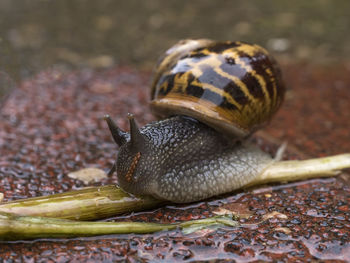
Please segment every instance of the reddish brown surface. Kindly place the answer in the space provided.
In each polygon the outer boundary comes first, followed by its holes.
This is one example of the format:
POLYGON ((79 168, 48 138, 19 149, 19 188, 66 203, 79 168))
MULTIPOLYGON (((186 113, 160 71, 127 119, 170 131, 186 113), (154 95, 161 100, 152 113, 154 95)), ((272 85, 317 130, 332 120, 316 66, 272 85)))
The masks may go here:
POLYGON ((323 156, 329 154, 336 154, 350 151, 350 67, 336 66, 314 69, 306 65, 297 67, 284 67, 284 73, 288 89, 285 102, 281 109, 266 131, 274 137, 287 141, 298 148, 299 150, 312 156, 323 156))
MULTIPOLYGON (((238 192, 221 198, 188 206, 170 206, 145 213, 116 218, 116 220, 131 220, 159 222, 170 222, 207 217, 222 209, 233 210, 242 215, 240 227, 215 230, 203 230, 185 236, 179 231, 163 232, 151 235, 125 235, 65 240, 40 240, 29 242, 0 243, 0 258, 6 260, 35 262, 102 261, 122 260, 139 261, 226 259, 241 261, 294 261, 298 262, 320 260, 350 261, 350 187, 345 179, 347 174, 335 179, 322 179, 238 192)), ((31 80, 22 83, 2 107, 0 118, 0 192, 5 193, 5 200, 49 194, 83 187, 81 182, 67 177, 67 173, 87 166, 93 166, 109 170, 116 155, 116 148, 101 117, 108 112, 123 128, 127 128, 126 113, 133 112, 139 123, 144 124, 153 119, 147 106, 148 92, 148 75, 131 71, 125 67, 100 73, 87 71, 62 75, 55 71, 43 72, 31 80)), ((345 68, 313 69, 308 67, 290 66, 284 69, 286 81, 290 89, 283 107, 266 131, 264 139, 271 135, 274 139, 289 141, 291 151, 289 156, 295 158, 298 151, 313 156, 350 152, 350 125, 349 121, 350 103, 350 72, 345 68)), ((265 151, 273 151, 277 146, 258 138, 265 151)), ((113 183, 116 179, 115 175, 101 184, 113 183)))

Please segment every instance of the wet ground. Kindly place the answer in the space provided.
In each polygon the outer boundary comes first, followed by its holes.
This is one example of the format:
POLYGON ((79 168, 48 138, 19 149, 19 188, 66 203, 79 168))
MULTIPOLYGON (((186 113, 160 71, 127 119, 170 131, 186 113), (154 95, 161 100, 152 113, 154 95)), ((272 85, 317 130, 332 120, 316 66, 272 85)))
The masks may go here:
MULTIPOLYGON (((348 33, 350 2, 346 0, 296 1, 220 1, 220 5, 210 0, 196 1, 120 1, 64 0, 60 1, 30 0, 19 1, 3 0, 0 4, 0 193, 4 193, 5 201, 66 191, 87 186, 81 182, 68 177, 67 173, 86 167, 97 167, 108 171, 118 151, 101 116, 110 113, 122 128, 127 128, 126 113, 133 112, 141 125, 153 120, 147 105, 150 72, 159 54, 179 39, 188 38, 238 39, 258 43, 270 49, 282 64, 288 90, 285 103, 270 125, 253 138, 264 150, 272 154, 283 141, 289 142, 286 159, 322 156, 350 151, 350 38, 348 33)), ((348 172, 333 179, 321 179, 290 184, 259 187, 187 206, 170 206, 151 211, 116 218, 110 220, 134 220, 158 222, 172 222, 206 217, 229 210, 241 215, 241 227, 201 231, 186 235, 179 231, 163 232, 151 235, 127 235, 65 240, 39 240, 31 242, 0 243, 0 258, 6 262, 64 262, 128 260, 132 262, 198 260, 246 261, 343 262, 350 261, 350 185, 348 172)), ((108 184, 117 182, 115 175, 99 183, 108 184)))
MULTIPOLYGON (((128 260, 132 262, 198 260, 277 261, 313 262, 319 260, 334 262, 350 262, 350 192, 349 175, 344 173, 336 178, 314 180, 290 184, 259 187, 206 201, 185 206, 169 206, 146 212, 118 217, 113 220, 153 221, 163 223, 208 217, 224 211, 232 211, 240 216, 241 227, 203 230, 187 235, 178 231, 163 232, 150 235, 124 235, 65 240, 40 240, 28 242, 0 243, 0 257, 6 261, 45 262, 64 262, 128 260)), ((101 117, 109 112, 121 127, 127 128, 126 112, 133 112, 141 125, 153 120, 147 105, 148 97, 149 74, 132 70, 126 66, 102 71, 91 70, 63 73, 56 70, 47 70, 25 81, 12 93, 2 107, 0 118, 0 192, 4 193, 6 200, 57 193, 86 186, 81 182, 67 177, 69 172, 88 166, 98 167, 107 170, 112 166, 117 150, 101 117)), ((285 104, 269 126, 255 137, 255 141, 266 151, 273 153, 282 141, 289 141, 288 152, 284 158, 300 158, 322 156, 350 151, 350 126, 347 113, 350 109, 350 79, 349 69, 343 66, 330 68, 286 65, 283 69, 289 88, 285 104)), ((100 182, 105 184, 117 182, 115 175, 100 182)))

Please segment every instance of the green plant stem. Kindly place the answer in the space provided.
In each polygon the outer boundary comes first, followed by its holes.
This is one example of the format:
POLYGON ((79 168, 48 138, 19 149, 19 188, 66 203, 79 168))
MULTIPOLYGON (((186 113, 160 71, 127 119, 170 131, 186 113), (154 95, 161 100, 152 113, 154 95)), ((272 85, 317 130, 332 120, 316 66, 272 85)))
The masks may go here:
POLYGON ((14 201, 0 204, 0 212, 12 213, 19 215, 36 216, 56 218, 79 220, 83 221, 88 220, 94 220, 106 218, 117 215, 134 211, 144 210, 158 206, 163 202, 150 197, 135 197, 125 192, 118 187, 113 185, 108 185, 106 186, 84 188, 84 189, 46 196, 24 199, 14 201))
POLYGON ((76 221, 64 219, 48 218, 41 217, 21 216, 0 212, 0 240, 18 240, 42 238, 54 238, 90 236, 117 234, 138 234, 153 233, 159 231, 172 230, 177 228, 186 229, 190 229, 192 226, 196 230, 200 228, 209 227, 216 225, 237 226, 238 222, 226 217, 215 217, 204 219, 189 221, 183 223, 169 224, 146 223, 138 222, 92 222, 76 221))
POLYGON ((335 155, 321 158, 317 158, 305 160, 297 160, 283 161, 275 162, 266 168, 264 172, 257 177, 247 186, 259 185, 267 183, 278 182, 284 182, 302 180, 318 177, 327 177, 334 176, 340 173, 344 169, 350 168, 350 154, 346 153, 346 154, 335 155))

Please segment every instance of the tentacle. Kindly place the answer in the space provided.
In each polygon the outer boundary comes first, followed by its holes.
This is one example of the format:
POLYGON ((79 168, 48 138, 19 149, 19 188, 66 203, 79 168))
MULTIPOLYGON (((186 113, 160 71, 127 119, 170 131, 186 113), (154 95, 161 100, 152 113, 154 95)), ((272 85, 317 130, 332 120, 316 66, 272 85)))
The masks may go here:
POLYGON ((111 118, 109 115, 105 115, 104 118, 106 121, 111 132, 112 136, 117 145, 120 146, 124 145, 127 141, 129 136, 127 132, 122 131, 111 118))
POLYGON ((117 166, 117 162, 114 162, 112 167, 111 168, 108 172, 107 175, 109 176, 113 175, 113 174, 116 170, 117 166))
POLYGON ((145 139, 143 135, 142 135, 136 122, 134 118, 134 115, 129 113, 128 116, 129 121, 130 125, 130 142, 133 148, 138 150, 143 146, 145 139))

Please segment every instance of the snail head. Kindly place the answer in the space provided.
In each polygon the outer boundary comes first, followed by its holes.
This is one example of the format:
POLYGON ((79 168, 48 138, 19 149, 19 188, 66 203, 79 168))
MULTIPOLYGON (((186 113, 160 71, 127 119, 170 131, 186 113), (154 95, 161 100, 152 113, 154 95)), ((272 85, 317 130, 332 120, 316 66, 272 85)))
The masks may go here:
MULTIPOLYGON (((131 185, 138 180, 139 176, 138 175, 141 171, 140 167, 141 163, 142 155, 147 152, 147 137, 143 134, 141 132, 135 120, 133 115, 129 113, 128 116, 130 128, 130 133, 124 131, 119 128, 109 115, 106 115, 104 118, 106 121, 113 138, 116 143, 120 148, 117 160, 116 161, 113 166, 108 173, 108 175, 112 175, 116 170, 118 174, 118 180, 120 185, 131 185)), ((143 168, 146 165, 142 165, 143 168)))

